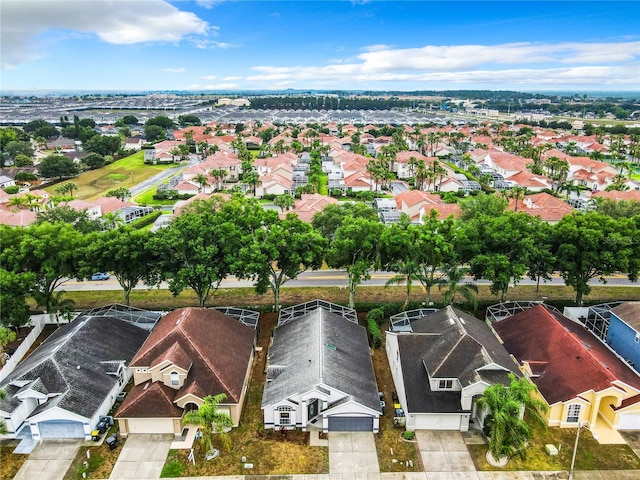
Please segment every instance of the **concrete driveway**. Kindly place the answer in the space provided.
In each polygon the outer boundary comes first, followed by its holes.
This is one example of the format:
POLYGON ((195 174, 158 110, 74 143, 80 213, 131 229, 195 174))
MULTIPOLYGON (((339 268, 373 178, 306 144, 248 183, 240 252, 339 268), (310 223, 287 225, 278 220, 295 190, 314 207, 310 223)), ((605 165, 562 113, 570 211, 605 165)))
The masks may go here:
MULTIPOLYGON (((475 467, 461 434, 457 431, 416 431, 416 437, 421 458, 425 472, 475 472, 475 467)), ((477 478, 472 475, 470 478, 477 478)))
POLYGON ((76 455, 83 442, 82 440, 46 440, 36 446, 31 453, 14 478, 14 480, 59 480, 63 478, 76 455))
POLYGON ((379 474, 379 468, 373 433, 367 432, 329 432, 329 466, 331 475, 338 474, 343 475, 343 478, 355 479, 355 474, 379 474))
POLYGON ((110 479, 120 480, 131 479, 155 479, 159 478, 173 439, 173 435, 163 434, 130 434, 126 440, 118 459, 111 474, 110 479))

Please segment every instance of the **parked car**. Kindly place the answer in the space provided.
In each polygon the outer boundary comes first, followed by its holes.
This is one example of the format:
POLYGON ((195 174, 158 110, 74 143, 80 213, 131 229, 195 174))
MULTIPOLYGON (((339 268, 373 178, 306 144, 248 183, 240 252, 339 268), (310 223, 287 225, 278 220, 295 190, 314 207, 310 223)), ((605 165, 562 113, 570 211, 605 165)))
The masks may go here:
POLYGON ((107 280, 110 278, 110 274, 107 272, 96 272, 91 276, 91 280, 107 280))

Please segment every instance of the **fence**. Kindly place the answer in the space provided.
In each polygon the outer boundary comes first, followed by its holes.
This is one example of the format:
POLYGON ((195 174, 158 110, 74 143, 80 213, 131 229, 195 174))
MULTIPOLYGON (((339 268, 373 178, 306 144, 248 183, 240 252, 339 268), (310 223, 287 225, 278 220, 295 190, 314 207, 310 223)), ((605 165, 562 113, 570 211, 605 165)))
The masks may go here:
MULTIPOLYGON (((45 324, 52 323, 56 323, 49 314, 31 315, 30 325, 34 327, 31 332, 25 338, 12 356, 7 361, 0 371, 0 383, 14 370, 16 366, 23 358, 39 336, 43 329, 45 324)), ((60 323, 67 323, 64 320, 60 323)))

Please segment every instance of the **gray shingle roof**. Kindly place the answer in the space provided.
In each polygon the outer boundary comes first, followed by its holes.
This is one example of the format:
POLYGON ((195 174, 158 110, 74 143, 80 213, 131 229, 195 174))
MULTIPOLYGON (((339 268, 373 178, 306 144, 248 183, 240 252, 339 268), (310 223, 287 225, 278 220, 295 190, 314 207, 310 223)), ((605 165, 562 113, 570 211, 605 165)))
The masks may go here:
POLYGON ((273 404, 293 395, 306 392, 320 384, 342 391, 359 403, 379 412, 378 391, 369 350, 367 335, 364 328, 322 308, 319 308, 278 327, 275 331, 274 340, 269 352, 269 365, 262 403, 263 407, 273 404))
POLYGON ((71 412, 90 418, 104 401, 106 396, 118 380, 116 376, 109 373, 114 371, 114 362, 124 361, 128 364, 147 337, 147 331, 115 318, 87 316, 82 315, 71 323, 63 326, 55 332, 14 370, 0 385, 7 391, 9 398, 0 405, 3 410, 12 411, 20 402, 11 397, 19 390, 10 384, 15 381, 35 381, 33 385, 38 391, 58 395, 36 409, 35 413, 57 406, 71 412))

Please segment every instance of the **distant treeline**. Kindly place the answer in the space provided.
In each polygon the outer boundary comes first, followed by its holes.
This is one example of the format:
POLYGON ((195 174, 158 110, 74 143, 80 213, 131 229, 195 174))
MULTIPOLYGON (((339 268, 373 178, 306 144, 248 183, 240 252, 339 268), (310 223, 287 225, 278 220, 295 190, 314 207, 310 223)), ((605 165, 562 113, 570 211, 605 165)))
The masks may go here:
POLYGON ((415 105, 416 101, 393 98, 342 97, 336 96, 319 96, 275 96, 251 98, 250 101, 252 109, 270 109, 281 110, 285 109, 300 110, 370 110, 389 110, 395 108, 409 108, 415 105))

